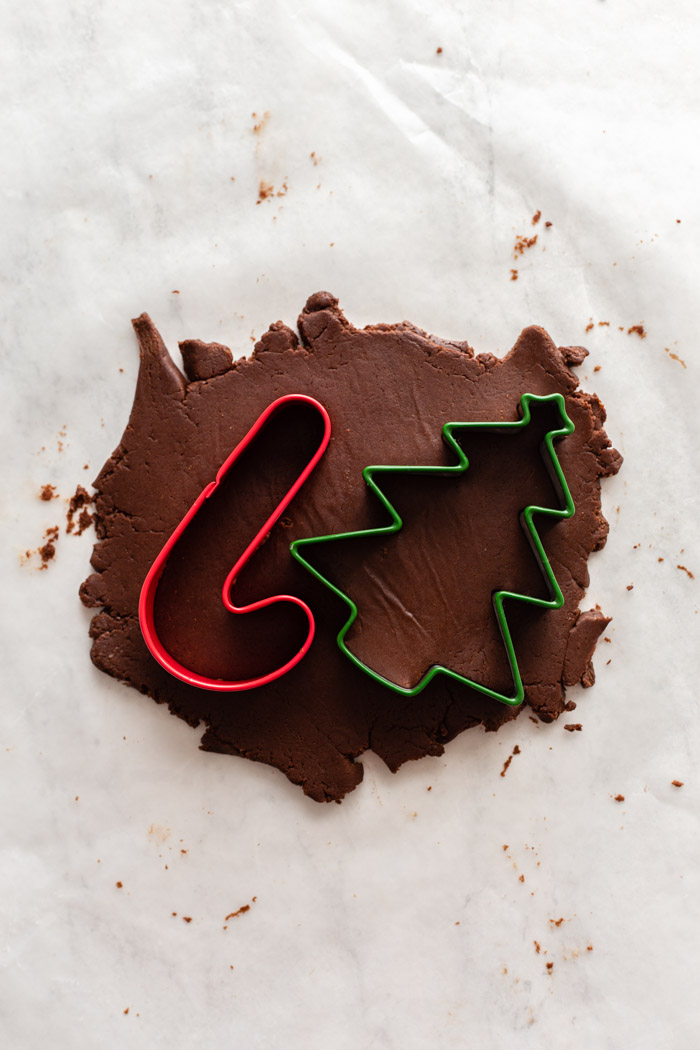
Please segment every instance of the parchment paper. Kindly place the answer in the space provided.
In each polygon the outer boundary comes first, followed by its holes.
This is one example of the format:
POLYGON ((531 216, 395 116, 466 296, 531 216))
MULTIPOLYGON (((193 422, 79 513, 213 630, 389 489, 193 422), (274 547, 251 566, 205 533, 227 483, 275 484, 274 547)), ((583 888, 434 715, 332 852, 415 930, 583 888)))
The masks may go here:
POLYGON ((155 0, 2 4, 2 258, 3 641, 0 1028, 7 1048, 342 1050, 671 1048, 697 1045, 700 799, 698 698, 698 351, 695 300, 698 283, 698 19, 695 3, 621 0, 423 2, 155 0), (171 347, 188 336, 225 342, 242 355, 275 319, 293 324, 308 294, 332 290, 354 324, 402 320, 500 355, 527 323, 540 323, 562 344, 587 344, 592 354, 578 372, 608 407, 610 437, 626 458, 621 474, 603 485, 610 535, 606 549, 591 559, 590 601, 615 617, 597 651, 595 688, 571 692, 581 733, 521 720, 494 736, 471 731, 449 745, 443 757, 409 764, 394 777, 370 753, 363 784, 339 806, 319 807, 269 767, 197 751, 197 732, 95 670, 89 661, 88 614, 76 599, 94 537, 65 535, 65 498, 94 475, 120 438, 131 401, 138 358, 128 319, 147 309, 171 347), (26 555, 56 523, 62 528, 55 559, 44 572, 26 555), (60 500, 36 499, 45 483, 56 484, 60 500), (515 239, 536 236, 537 243, 514 256, 515 239))

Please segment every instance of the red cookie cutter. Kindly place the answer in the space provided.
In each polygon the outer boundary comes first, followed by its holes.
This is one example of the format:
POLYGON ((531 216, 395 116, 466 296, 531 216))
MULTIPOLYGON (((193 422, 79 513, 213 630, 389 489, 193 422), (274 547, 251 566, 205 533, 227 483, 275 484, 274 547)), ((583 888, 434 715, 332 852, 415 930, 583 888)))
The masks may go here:
POLYGON ((303 600, 291 595, 274 595, 241 607, 236 606, 231 599, 230 592, 237 576, 258 548, 323 456, 330 440, 331 424, 327 410, 314 398, 301 394, 288 394, 277 399, 268 406, 220 467, 214 481, 208 484, 174 530, 150 568, 141 590, 139 602, 139 622, 146 645, 153 656, 168 672, 185 683, 208 690, 223 692, 250 690, 267 684, 283 676, 301 661, 312 643, 315 631, 315 621, 311 610, 303 600), (319 412, 324 424, 323 436, 317 450, 278 505, 253 538, 226 577, 221 591, 225 608, 234 614, 245 614, 282 602, 294 604, 304 610, 309 626, 306 639, 297 653, 282 666, 264 675, 247 680, 231 681, 209 678, 195 673, 178 662, 166 649, 157 634, 154 618, 155 598, 159 582, 169 555, 182 534, 207 499, 211 497, 226 474, 274 414, 289 403, 303 403, 311 406, 319 412))

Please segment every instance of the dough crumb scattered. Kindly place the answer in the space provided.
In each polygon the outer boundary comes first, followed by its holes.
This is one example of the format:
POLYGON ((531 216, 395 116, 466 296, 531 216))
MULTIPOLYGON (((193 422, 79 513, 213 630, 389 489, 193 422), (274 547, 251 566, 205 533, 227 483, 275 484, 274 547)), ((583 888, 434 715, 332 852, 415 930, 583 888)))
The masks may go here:
POLYGON ((627 330, 627 334, 637 334, 641 339, 645 339, 647 335, 644 325, 640 323, 629 327, 627 330))
POLYGON ((515 258, 524 254, 525 250, 534 246, 537 242, 538 237, 536 234, 529 238, 522 235, 516 235, 513 252, 515 258))
POLYGON ((59 526, 54 526, 47 528, 44 534, 45 543, 38 548, 37 552, 41 560, 39 570, 46 570, 50 561, 55 558, 56 550, 56 546, 59 536, 59 526))

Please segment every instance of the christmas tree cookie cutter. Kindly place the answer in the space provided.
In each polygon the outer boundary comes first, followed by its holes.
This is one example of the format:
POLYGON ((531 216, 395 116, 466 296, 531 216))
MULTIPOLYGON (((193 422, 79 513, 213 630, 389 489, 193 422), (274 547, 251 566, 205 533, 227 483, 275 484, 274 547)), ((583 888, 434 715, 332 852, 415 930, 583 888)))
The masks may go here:
POLYGON ((239 607, 234 604, 230 593, 237 576, 264 541, 272 528, 313 471, 324 454, 330 440, 331 424, 327 410, 315 398, 302 394, 289 394, 278 398, 265 409, 220 467, 214 480, 205 487, 173 532, 152 564, 141 589, 139 603, 139 621, 144 640, 153 657, 172 675, 185 683, 204 689, 223 692, 250 690, 272 682, 287 673, 302 660, 312 643, 315 631, 315 622, 312 611, 302 599, 291 595, 276 595, 239 607), (225 579, 222 590, 223 605, 232 613, 245 614, 279 603, 291 603, 303 609, 308 622, 307 638, 294 656, 272 672, 250 679, 236 681, 208 678, 182 665, 167 649, 156 631, 154 608, 157 588, 169 556, 180 537, 206 501, 212 496, 225 476, 274 414, 292 403, 307 404, 319 413, 323 423, 323 434, 316 450, 296 479, 237 560, 225 579))
POLYGON ((403 696, 412 697, 422 692, 437 675, 444 675, 510 707, 518 707, 524 699, 524 688, 510 631, 504 609, 504 601, 519 601, 535 608, 556 610, 563 607, 564 598, 533 520, 536 514, 554 521, 571 518, 575 512, 575 506, 564 474, 554 449, 554 441, 573 433, 574 425, 567 413, 564 397, 558 393, 543 395, 524 393, 520 401, 521 418, 513 422, 451 422, 443 425, 442 436, 447 447, 457 455, 458 464, 449 466, 368 466, 363 471, 364 481, 392 517, 390 524, 370 529, 297 539, 290 544, 291 555, 319 581, 345 603, 351 613, 337 636, 337 644, 345 656, 360 670, 380 684, 403 696), (346 636, 358 616, 358 608, 353 600, 312 565, 303 553, 320 545, 353 538, 389 536, 401 530, 403 523, 398 513, 383 492, 375 478, 384 475, 446 476, 463 474, 469 468, 469 460, 458 443, 457 436, 475 431, 514 433, 527 427, 531 419, 531 404, 552 404, 558 409, 563 426, 547 431, 541 449, 545 464, 559 493, 561 509, 528 505, 521 514, 521 521, 539 564, 550 594, 549 600, 504 590, 494 591, 492 601, 505 647, 514 689, 513 695, 506 695, 468 678, 441 664, 432 665, 414 687, 405 687, 390 680, 366 664, 349 649, 345 641, 346 636))

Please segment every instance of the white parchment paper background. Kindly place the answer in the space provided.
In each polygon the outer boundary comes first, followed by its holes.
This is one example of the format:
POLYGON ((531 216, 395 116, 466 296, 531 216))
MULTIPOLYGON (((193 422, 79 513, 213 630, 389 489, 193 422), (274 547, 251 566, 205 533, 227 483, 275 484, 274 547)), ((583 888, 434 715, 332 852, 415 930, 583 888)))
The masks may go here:
POLYGON ((699 1044, 700 1008, 697 994, 700 836, 698 422, 699 20, 692 0, 500 0, 270 1, 38 0, 27 6, 5 0, 0 9, 3 97, 0 117, 2 420, 2 834, 0 838, 0 1028, 6 1048, 341 1050, 673 1048, 699 1044), (472 731, 448 746, 444 757, 410 764, 394 776, 368 754, 364 782, 341 806, 319 807, 270 768, 197 751, 198 733, 93 669, 77 586, 87 572, 92 535, 62 536, 48 572, 19 560, 49 526, 65 520, 65 503, 38 501, 39 486, 52 481, 64 498, 94 474, 118 441, 130 407, 138 359, 128 319, 147 309, 172 347, 186 336, 226 342, 242 355, 272 320, 294 321, 308 294, 332 290, 354 324, 400 320, 503 354, 526 323, 542 323, 560 344, 586 343, 592 352, 579 375, 607 404, 610 436, 626 457, 622 474, 604 485, 604 509, 612 525, 608 548, 591 559, 591 598, 615 618, 598 652, 596 687, 576 695, 581 734, 521 719, 496 736, 472 731), (538 243, 514 260, 514 237, 536 233, 538 243), (499 771, 516 743, 521 749, 503 779, 499 771), (276 192, 257 205, 261 180, 276 192), (643 322, 647 338, 626 331, 643 322))

